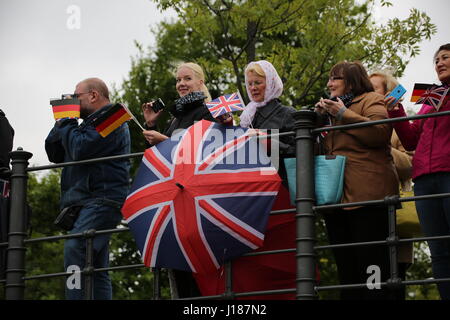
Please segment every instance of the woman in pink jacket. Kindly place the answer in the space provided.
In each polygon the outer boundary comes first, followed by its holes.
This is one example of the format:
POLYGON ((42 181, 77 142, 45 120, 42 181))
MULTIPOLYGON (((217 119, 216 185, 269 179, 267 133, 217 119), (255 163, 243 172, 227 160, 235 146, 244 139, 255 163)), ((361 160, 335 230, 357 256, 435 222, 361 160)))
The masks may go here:
MULTIPOLYGON (((409 151, 415 150, 412 176, 414 183, 414 192, 416 196, 444 193, 450 193, 450 116, 444 116, 417 120, 412 123, 406 121, 395 123, 394 127, 405 149, 409 151)), ((416 205, 422 230, 426 236, 439 236, 450 235, 450 198, 442 198, 416 201, 416 205)), ((435 107, 424 102, 418 114, 436 113, 450 110, 449 88, 450 80, 450 42, 439 48, 434 57, 435 61, 435 68, 438 78, 443 84, 433 89, 442 89, 443 96, 435 107)), ((434 278, 450 278, 450 239, 434 240, 428 242, 431 251, 432 267, 434 278)), ((438 283, 438 288, 442 299, 450 299, 450 282, 438 283)), ((407 116, 402 106, 397 105, 389 110, 390 118, 407 116)))

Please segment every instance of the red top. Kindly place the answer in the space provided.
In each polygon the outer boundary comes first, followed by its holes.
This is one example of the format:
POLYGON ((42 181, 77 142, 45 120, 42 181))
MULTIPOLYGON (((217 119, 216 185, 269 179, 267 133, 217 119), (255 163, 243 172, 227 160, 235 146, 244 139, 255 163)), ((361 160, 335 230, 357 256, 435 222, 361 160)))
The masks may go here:
MULTIPOLYGON (((412 178, 414 179, 422 175, 439 172, 450 172, 450 116, 437 117, 421 119, 412 122, 407 121, 397 122, 393 124, 394 128, 398 135, 402 144, 406 150, 411 151, 415 150, 413 161, 413 167, 412 178)), ((406 115, 402 105, 398 110, 389 111, 389 118, 403 117, 406 115)), ((437 112, 435 108, 424 103, 418 114, 425 114, 437 112)), ((438 112, 450 110, 450 100, 447 100, 438 112)))

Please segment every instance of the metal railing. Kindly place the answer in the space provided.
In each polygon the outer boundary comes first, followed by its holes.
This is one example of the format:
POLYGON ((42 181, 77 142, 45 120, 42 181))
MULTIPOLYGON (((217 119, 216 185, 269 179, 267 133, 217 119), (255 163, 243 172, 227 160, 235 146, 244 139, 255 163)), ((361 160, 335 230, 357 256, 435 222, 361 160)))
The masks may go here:
MULTIPOLYGON (((272 211, 271 214, 284 214, 295 213, 296 223, 296 248, 250 253, 244 256, 296 252, 297 274, 295 288, 237 293, 233 292, 232 273, 232 262, 225 264, 225 292, 220 295, 188 298, 197 300, 210 299, 230 299, 249 296, 255 296, 271 294, 296 293, 297 299, 308 300, 317 298, 317 292, 326 290, 347 289, 366 287, 366 283, 345 285, 317 286, 316 279, 316 251, 328 249, 356 246, 388 245, 390 256, 390 278, 385 282, 380 283, 381 287, 389 286, 418 285, 450 281, 450 279, 436 279, 403 281, 398 277, 397 260, 397 246, 403 243, 441 239, 449 239, 450 236, 428 237, 405 239, 398 239, 396 232, 396 206, 402 202, 436 198, 450 197, 450 193, 444 194, 402 198, 396 196, 378 200, 333 205, 315 206, 314 173, 314 136, 322 131, 345 130, 387 123, 433 117, 450 115, 450 111, 431 114, 389 119, 322 128, 316 128, 316 113, 308 110, 301 110, 295 113, 295 131, 280 134, 276 136, 296 135, 297 181, 296 209, 272 211), (315 233, 316 211, 356 206, 382 205, 389 207, 389 233, 386 240, 378 241, 317 246, 315 233)), ((96 235, 129 232, 128 228, 120 228, 105 230, 88 230, 82 233, 27 239, 25 222, 26 216, 27 186, 28 172, 135 157, 140 157, 144 153, 138 153, 28 168, 28 161, 33 155, 19 148, 10 153, 12 166, 10 200, 10 214, 8 242, 0 243, 0 247, 7 247, 7 256, 6 279, 0 279, 0 284, 5 284, 5 295, 8 300, 24 300, 25 281, 71 276, 66 272, 26 276, 25 265, 25 257, 26 245, 47 241, 54 241, 72 238, 86 238, 86 266, 80 273, 84 275, 85 299, 92 299, 93 273, 98 272, 144 268, 144 264, 138 264, 97 269, 93 268, 93 239, 96 235)), ((154 269, 154 299, 161 299, 160 282, 160 269, 154 269)))

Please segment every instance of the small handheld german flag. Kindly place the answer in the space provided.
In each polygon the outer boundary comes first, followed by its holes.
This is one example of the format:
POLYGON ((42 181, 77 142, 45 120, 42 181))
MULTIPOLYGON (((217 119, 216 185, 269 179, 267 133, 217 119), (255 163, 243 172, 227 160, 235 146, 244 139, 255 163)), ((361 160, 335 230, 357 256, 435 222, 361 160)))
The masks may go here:
POLYGON ((434 85, 432 84, 416 83, 414 86, 412 94, 411 99, 410 101, 415 103, 416 102, 420 99, 421 96, 425 94, 427 90, 431 88, 434 85))
POLYGON ((77 99, 61 99, 59 100, 51 100, 50 103, 52 105, 53 113, 55 120, 60 120, 66 118, 74 119, 78 119, 80 116, 80 101, 77 99))
POLYGON ((131 119, 132 117, 128 112, 126 107, 119 103, 113 105, 97 119, 95 119, 93 124, 97 132, 103 137, 105 137, 119 127, 125 122, 131 119))

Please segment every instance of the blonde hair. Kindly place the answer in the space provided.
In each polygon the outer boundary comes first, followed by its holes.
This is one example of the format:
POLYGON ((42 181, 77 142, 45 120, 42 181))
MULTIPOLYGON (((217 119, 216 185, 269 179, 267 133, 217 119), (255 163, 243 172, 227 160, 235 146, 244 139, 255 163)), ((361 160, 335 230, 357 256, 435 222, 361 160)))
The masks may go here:
POLYGON ((195 63, 191 62, 186 62, 179 64, 177 67, 177 73, 182 67, 186 67, 194 72, 194 74, 197 78, 198 79, 203 81, 203 83, 201 87, 201 91, 205 94, 207 98, 204 100, 207 102, 212 100, 212 98, 210 94, 208 89, 205 84, 205 77, 204 72, 201 66, 195 63))
POLYGON ((381 71, 376 71, 370 74, 369 78, 371 78, 377 76, 381 78, 382 78, 382 82, 384 91, 385 93, 390 92, 396 87, 399 83, 392 75, 389 71, 379 70, 381 71))
POLYGON ((259 64, 255 63, 251 65, 246 71, 247 74, 251 72, 257 75, 262 77, 266 77, 265 73, 261 66, 259 64))

